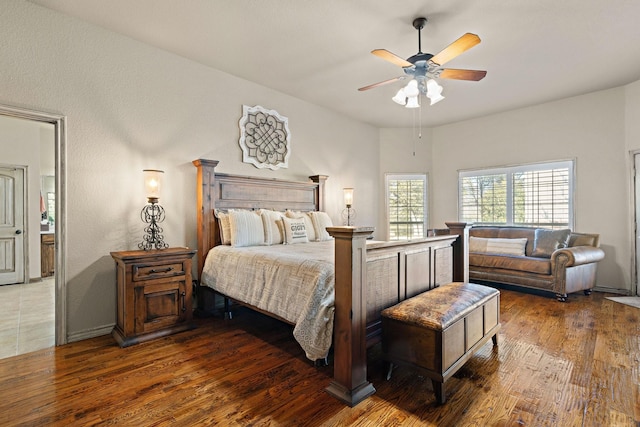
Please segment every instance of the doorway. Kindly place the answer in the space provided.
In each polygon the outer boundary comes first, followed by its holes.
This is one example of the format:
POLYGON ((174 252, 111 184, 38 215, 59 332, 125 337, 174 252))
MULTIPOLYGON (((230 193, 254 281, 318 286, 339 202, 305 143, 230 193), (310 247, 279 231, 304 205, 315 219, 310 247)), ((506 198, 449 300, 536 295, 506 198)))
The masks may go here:
MULTIPOLYGON (((30 110, 12 106, 0 105, 0 116, 29 120, 37 123, 52 124, 53 128, 55 191, 56 200, 55 205, 54 244, 55 270, 53 282, 55 305, 55 345, 67 344, 66 305, 66 117, 59 114, 30 110)), ((38 230, 27 230, 27 233, 39 233, 39 227, 30 227, 38 230)), ((28 282, 29 277, 25 277, 23 281, 28 282)), ((25 185, 29 185, 28 176, 25 185)), ((35 185, 39 186, 39 180, 35 185)), ((36 218, 39 224, 40 218, 36 218)))

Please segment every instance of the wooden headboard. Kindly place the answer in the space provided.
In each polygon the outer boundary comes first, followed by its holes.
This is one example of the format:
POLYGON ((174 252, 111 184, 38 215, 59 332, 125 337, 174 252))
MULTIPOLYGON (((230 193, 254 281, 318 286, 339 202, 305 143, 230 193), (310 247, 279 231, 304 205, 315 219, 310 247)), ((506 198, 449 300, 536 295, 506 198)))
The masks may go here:
POLYGON ((287 209, 305 211, 324 211, 324 186, 327 176, 323 175, 310 176, 310 182, 303 182, 225 174, 215 173, 215 168, 219 162, 214 160, 198 159, 192 162, 197 168, 197 206, 198 278, 200 278, 206 256, 211 248, 221 244, 217 220, 214 214, 215 209, 227 210, 232 209, 257 209, 262 208, 283 211, 287 209))

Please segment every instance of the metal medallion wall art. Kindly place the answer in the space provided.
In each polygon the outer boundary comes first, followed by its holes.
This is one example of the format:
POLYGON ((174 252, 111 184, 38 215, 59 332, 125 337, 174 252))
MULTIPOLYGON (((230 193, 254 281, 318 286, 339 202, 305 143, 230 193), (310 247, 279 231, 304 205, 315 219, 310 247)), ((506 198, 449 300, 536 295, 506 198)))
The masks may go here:
POLYGON ((243 152, 243 162, 252 164, 258 168, 268 168, 272 170, 288 167, 288 160, 290 153, 290 132, 288 126, 288 118, 282 116, 274 110, 269 110, 259 106, 250 107, 243 104, 243 115, 239 122, 240 130, 240 137, 239 144, 243 152))

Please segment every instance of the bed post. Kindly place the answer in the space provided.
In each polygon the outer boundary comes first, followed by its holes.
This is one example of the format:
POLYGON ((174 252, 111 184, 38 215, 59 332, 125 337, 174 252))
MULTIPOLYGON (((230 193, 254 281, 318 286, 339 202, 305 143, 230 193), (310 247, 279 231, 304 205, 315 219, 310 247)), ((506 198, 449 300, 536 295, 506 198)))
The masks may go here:
POLYGON ((375 388, 367 379, 366 330, 366 240, 374 231, 374 227, 328 227, 327 231, 335 240, 335 284, 334 343, 334 377, 326 391, 333 396, 349 405, 354 406, 375 392, 375 388))
POLYGON ((453 280, 456 282, 469 282, 469 229, 471 225, 464 222, 445 222, 445 223, 449 230, 449 235, 457 235, 459 236, 453 244, 453 280))
POLYGON ((198 259, 197 268, 197 277, 200 281, 204 265, 205 259, 209 249, 213 247, 215 243, 215 230, 213 230, 214 218, 215 196, 213 193, 215 190, 215 174, 214 170, 219 162, 214 160, 198 159, 192 162, 197 168, 197 206, 201 207, 197 212, 197 238, 198 250, 197 255, 198 259))
POLYGON ((309 177, 313 182, 318 184, 318 188, 315 195, 316 200, 314 201, 318 211, 324 211, 325 209, 324 190, 325 182, 329 177, 326 175, 315 175, 309 177))

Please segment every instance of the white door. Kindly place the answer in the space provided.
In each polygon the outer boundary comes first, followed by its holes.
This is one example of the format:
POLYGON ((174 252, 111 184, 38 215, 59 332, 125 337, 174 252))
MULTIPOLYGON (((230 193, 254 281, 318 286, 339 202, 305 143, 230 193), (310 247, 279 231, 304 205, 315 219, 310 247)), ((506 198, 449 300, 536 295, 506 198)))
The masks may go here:
POLYGON ((0 167, 0 285, 22 283, 24 282, 24 188, 24 169, 0 167))

